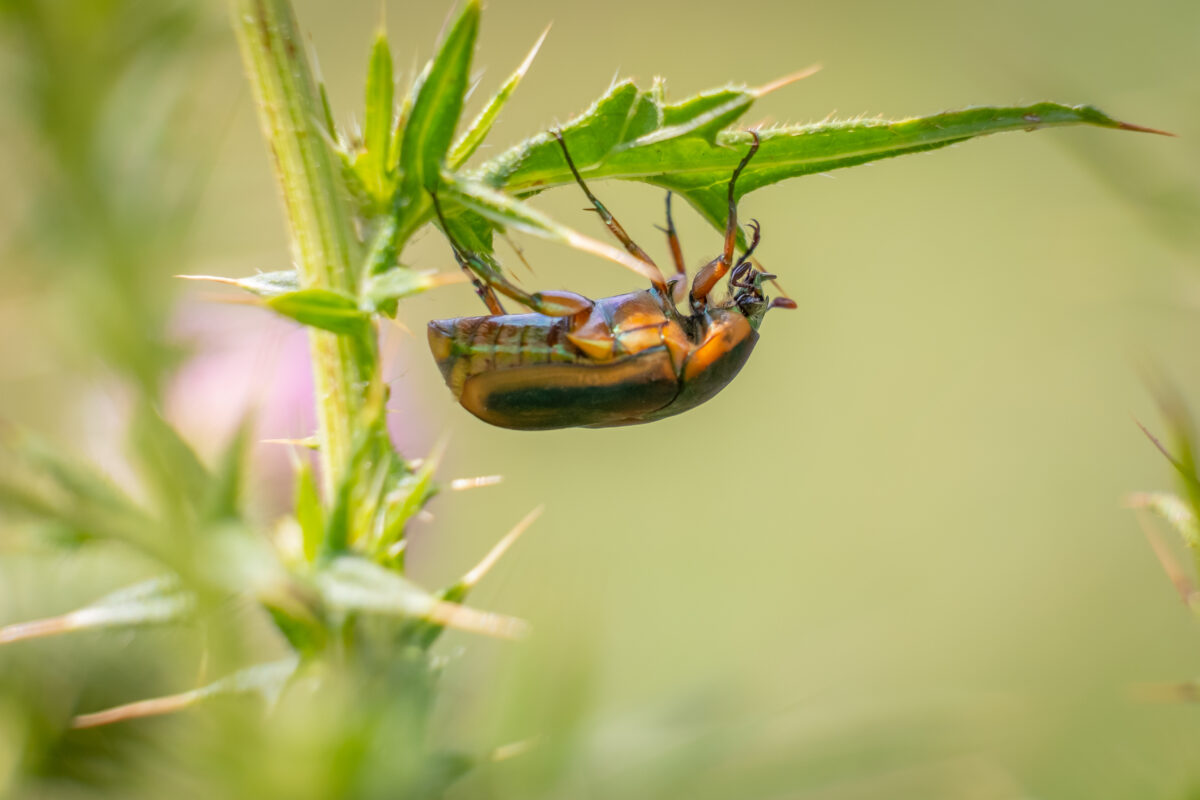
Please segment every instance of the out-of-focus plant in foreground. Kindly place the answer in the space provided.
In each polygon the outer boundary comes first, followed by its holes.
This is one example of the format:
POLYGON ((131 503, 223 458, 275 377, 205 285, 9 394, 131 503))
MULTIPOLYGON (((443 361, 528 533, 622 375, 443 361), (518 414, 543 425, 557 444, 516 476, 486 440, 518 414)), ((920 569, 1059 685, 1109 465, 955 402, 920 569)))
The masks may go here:
MULTIPOLYGON (((1156 392, 1170 435, 1166 444, 1143 426, 1142 430, 1175 470, 1179 487, 1177 492, 1138 492, 1129 496, 1128 504, 1138 511, 1138 519, 1155 556, 1184 604, 1196 617, 1200 618, 1200 497, 1200 476, 1197 472, 1195 428, 1183 400, 1169 386, 1161 385, 1156 392), (1171 542, 1161 536, 1150 517, 1164 522, 1178 537, 1177 542, 1171 542), (1180 559, 1176 543, 1181 545, 1187 557, 1180 559)), ((1158 698, 1200 701, 1200 676, 1191 680, 1154 686, 1149 693, 1158 698)))
MULTIPOLYGON (((94 320, 95 348, 137 391, 130 431, 132 460, 140 479, 135 498, 102 475, 23 435, 9 434, 0 473, 0 505, 21 542, 40 547, 109 548, 126 555, 144 577, 71 612, 0 629, 5 644, 60 634, 169 626, 198 633, 199 676, 170 692, 95 708, 69 697, 12 737, 18 754, 0 778, 28 790, 87 729, 190 709, 197 726, 178 723, 187 763, 155 765, 181 786, 202 773, 220 796, 435 797, 483 755, 436 747, 426 732, 441 661, 430 649, 446 627, 512 640, 525 634, 524 621, 463 605, 470 591, 536 514, 524 518, 473 570, 440 591, 428 591, 405 577, 406 528, 435 494, 439 451, 414 461, 395 451, 384 424, 388 390, 381 376, 377 326, 405 298, 457 279, 404 264, 405 246, 419 229, 434 221, 434 193, 444 207, 447 231, 499 271, 492 238, 498 231, 519 231, 551 239, 637 270, 639 263, 623 250, 582 235, 525 203, 529 196, 573 181, 552 135, 541 132, 478 167, 470 162, 531 62, 538 46, 470 122, 461 124, 481 10, 477 0, 464 2, 428 64, 398 98, 387 34, 379 32, 368 60, 362 129, 338 127, 287 0, 232 0, 232 18, 287 212, 294 269, 220 281, 248 290, 262 306, 309 328, 319 430, 296 443, 292 512, 267 526, 246 514, 246 425, 214 464, 205 464, 157 411, 161 384, 176 359, 164 333, 169 306, 147 288, 161 280, 196 181, 123 192, 114 168, 152 169, 151 147, 123 160, 98 149, 123 106, 145 100, 137 87, 172 57, 174 38, 187 30, 188 6, 116 0, 108 5, 20 3, 6 7, 7 23, 29 42, 28 60, 48 67, 30 75, 31 127, 53 162, 45 221, 63 231, 62 243, 88 255, 70 275, 94 320), (83 66, 89 49, 110 47, 105 37, 70 38, 83 11, 112 18, 118 50, 100 68, 83 66)), ((584 178, 637 180, 670 189, 719 230, 725 223, 728 178, 752 137, 735 125, 759 97, 791 81, 755 88, 729 86, 671 102, 661 79, 646 88, 621 80, 560 130, 584 178)), ((991 133, 1081 124, 1137 130, 1090 107, 1044 103, 1020 107, 981 107, 904 120, 858 119, 763 128, 761 150, 737 183, 739 195, 790 178, 940 148, 991 133)), ((170 141, 174 128, 168 113, 145 135, 154 142, 170 141)))

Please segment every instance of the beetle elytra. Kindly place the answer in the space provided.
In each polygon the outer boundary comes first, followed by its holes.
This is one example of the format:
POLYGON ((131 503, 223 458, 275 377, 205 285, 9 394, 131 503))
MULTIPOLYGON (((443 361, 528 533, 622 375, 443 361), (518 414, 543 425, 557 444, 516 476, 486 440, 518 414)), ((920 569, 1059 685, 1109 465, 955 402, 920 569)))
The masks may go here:
POLYGON ((760 147, 758 134, 728 183, 729 210, 722 253, 697 272, 687 298, 688 314, 681 313, 676 304, 687 277, 671 212, 671 193, 666 198, 667 238, 677 272, 669 282, 587 186, 571 158, 561 134, 554 132, 568 166, 604 223, 630 254, 651 266, 659 276, 648 290, 594 300, 569 292, 525 292, 463 248, 452 238, 435 195, 434 204, 455 256, 489 310, 490 315, 431 321, 427 330, 431 351, 452 393, 465 409, 485 422, 504 428, 527 430, 625 425, 647 422, 681 413, 710 399, 736 376, 758 341, 758 330, 767 309, 797 307, 786 297, 767 299, 762 285, 776 276, 761 271, 750 258, 759 241, 759 225, 751 222, 752 242, 739 259, 734 260, 738 229, 735 195, 736 179, 760 147), (527 307, 532 313, 506 315, 497 292, 527 307), (728 273, 729 297, 714 302, 713 289, 728 273))

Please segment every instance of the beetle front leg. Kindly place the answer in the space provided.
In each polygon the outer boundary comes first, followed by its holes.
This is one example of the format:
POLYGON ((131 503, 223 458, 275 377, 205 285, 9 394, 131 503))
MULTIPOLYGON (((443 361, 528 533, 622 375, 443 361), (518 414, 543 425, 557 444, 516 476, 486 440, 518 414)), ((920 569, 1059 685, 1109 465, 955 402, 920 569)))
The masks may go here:
POLYGON ((728 214, 723 253, 697 272, 690 294, 690 302, 693 312, 698 314, 704 310, 708 296, 731 267, 736 246, 738 230, 735 188, 738 177, 759 148, 760 138, 756 131, 750 131, 753 141, 751 148, 735 169, 728 186, 728 214))

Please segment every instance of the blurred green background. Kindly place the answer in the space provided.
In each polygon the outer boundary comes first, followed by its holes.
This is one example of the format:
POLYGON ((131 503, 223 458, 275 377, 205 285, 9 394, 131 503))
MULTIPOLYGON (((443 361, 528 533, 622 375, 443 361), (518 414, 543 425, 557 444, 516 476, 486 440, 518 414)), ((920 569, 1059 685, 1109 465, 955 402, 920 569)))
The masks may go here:
MULTIPOLYGON (((484 69, 476 104, 516 66, 548 21, 555 27, 479 158, 581 111, 620 73, 646 83, 661 74, 675 97, 732 81, 759 85, 818 61, 824 71, 759 102, 747 119, 798 122, 857 115, 910 116, 977 103, 1090 102, 1119 118, 1179 133, 1178 140, 1086 129, 1000 136, 925 155, 788 183, 748 196, 740 212, 763 223, 760 257, 800 304, 797 313, 772 312, 751 364, 717 399, 684 416, 630 429, 521 433, 485 427, 452 402, 424 345, 428 319, 481 313, 469 287, 456 286, 406 302, 385 346, 393 367, 397 441, 413 457, 450 431, 446 476, 503 473, 502 487, 439 498, 432 522, 413 536, 412 571, 427 586, 449 582, 533 505, 548 511, 474 598, 475 605, 529 618, 535 640, 514 647, 453 635, 440 724, 444 736, 481 748, 528 738, 569 718, 574 732, 549 796, 632 797, 697 797, 1200 798, 1200 708, 1140 701, 1136 686, 1200 675, 1200 636, 1120 499, 1131 490, 1169 486, 1169 468, 1132 422, 1158 422, 1140 369, 1159 367, 1200 405, 1194 345, 1200 328, 1200 6, 1189 0, 1150 0, 1135 7, 1075 2, 952 3, 632 2, 577 4, 491 2, 475 64, 484 69)), ((166 165, 204 176, 186 231, 146 266, 166 300, 169 336, 196 354, 166 391, 168 411, 205 453, 230 432, 242 404, 257 405, 264 436, 305 436, 303 333, 251 309, 212 303, 224 294, 171 285, 174 273, 245 274, 287 266, 283 218, 223 7, 188 9, 188 40, 159 55, 179 57, 165 92, 186 98, 166 165)), ((20 95, 9 91, 0 122, 0 247, 0 418, 43 432, 110 465, 121 390, 87 350, 96 322, 80 311, 78 275, 51 244, 70 232, 43 230, 44 142, 31 134, 20 95)), ((362 76, 379 2, 296 3, 342 121, 361 113, 362 76)), ((112 583, 74 560, 7 567, 0 593, 4 622, 72 608, 112 583)), ((633 289, 622 270, 561 247, 520 239, 535 273, 524 284, 601 295, 633 289)), ((399 70, 428 57, 449 7, 388 1, 385 12, 399 70)), ((638 241, 661 257, 661 191, 605 182, 593 187, 638 241)), ((520 758, 476 772, 453 797, 521 796, 520 758)), ((687 209, 677 219, 690 265, 712 258, 720 238, 687 209)), ((564 189, 538 198, 538 206, 586 233, 600 234, 577 194, 564 189)), ((406 264, 452 270, 447 244, 429 230, 405 254, 406 264)), ((7 47, 0 67, 13 82, 43 69, 24 47, 7 47)), ((287 494, 269 480, 279 455, 261 453, 263 508, 287 494)), ((156 98, 129 98, 126 150, 156 98)), ((89 21, 98 37, 119 34, 99 0, 89 21)))

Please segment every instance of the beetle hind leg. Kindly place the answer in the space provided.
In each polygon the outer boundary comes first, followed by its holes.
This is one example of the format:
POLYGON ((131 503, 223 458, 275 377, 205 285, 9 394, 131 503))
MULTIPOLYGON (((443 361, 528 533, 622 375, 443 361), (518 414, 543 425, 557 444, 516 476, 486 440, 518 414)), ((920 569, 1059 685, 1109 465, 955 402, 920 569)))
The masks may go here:
POLYGON ((462 269, 469 275, 477 293, 484 301, 492 315, 500 315, 505 313, 496 295, 498 293, 516 301, 536 312, 553 317, 571 316, 591 309, 594 305, 592 301, 576 293, 555 291, 529 293, 513 284, 498 271, 487 265, 480 256, 465 249, 456 241, 451 233, 436 193, 430 192, 436 214, 449 241, 456 260, 462 269))
MULTIPOLYGON (((651 258, 628 234, 620 223, 592 192, 582 177, 571 157, 564 139, 560 131, 556 129, 551 131, 563 152, 567 164, 574 178, 608 229, 627 251, 636 258, 653 266, 658 267, 651 258)), ((666 281, 660 283, 656 281, 653 287, 665 296, 670 297, 666 281)))

